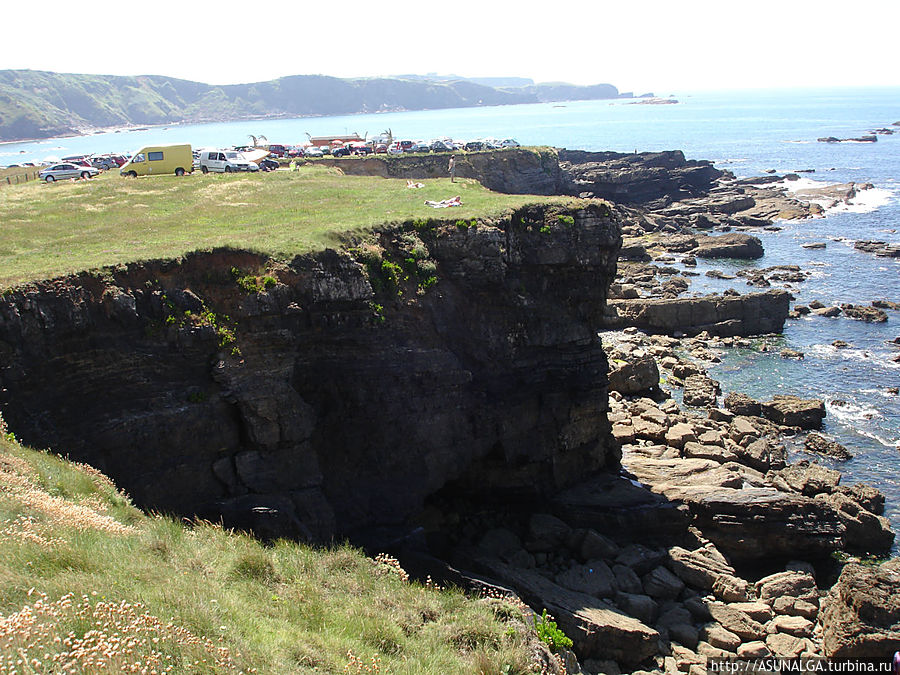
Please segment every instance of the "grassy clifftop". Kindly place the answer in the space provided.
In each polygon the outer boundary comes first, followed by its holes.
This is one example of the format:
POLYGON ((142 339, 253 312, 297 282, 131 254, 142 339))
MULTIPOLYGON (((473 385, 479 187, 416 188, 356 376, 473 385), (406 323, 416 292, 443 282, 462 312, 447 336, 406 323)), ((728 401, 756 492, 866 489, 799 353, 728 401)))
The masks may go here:
POLYGON ((434 589, 410 581, 391 558, 371 559, 346 546, 318 550, 282 540, 267 547, 247 536, 204 523, 189 524, 140 512, 97 470, 23 447, 0 428, 0 673, 88 673, 111 672, 172 673, 286 673, 503 674, 541 672, 538 656, 548 657, 527 625, 522 605, 507 600, 468 598, 458 591, 434 589))
POLYGON ((493 193, 473 181, 426 180, 422 189, 408 189, 405 180, 343 175, 339 169, 307 165, 296 172, 283 171, 255 174, 218 174, 125 179, 112 172, 91 180, 48 184, 36 182, 0 189, 0 287, 99 267, 149 259, 173 258, 191 251, 230 246, 284 258, 338 244, 340 237, 388 223, 434 218, 454 220, 496 216, 534 201, 565 201, 569 199, 493 193), (464 206, 436 210, 424 204, 427 199, 436 201, 459 195, 464 206))

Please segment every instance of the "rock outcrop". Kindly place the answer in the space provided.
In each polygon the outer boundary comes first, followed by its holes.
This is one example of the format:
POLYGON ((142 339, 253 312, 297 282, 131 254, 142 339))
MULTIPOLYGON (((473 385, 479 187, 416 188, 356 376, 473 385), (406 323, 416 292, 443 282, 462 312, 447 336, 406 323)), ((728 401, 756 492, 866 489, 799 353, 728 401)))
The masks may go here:
POLYGON ((0 385, 4 416, 19 436, 32 445, 60 449, 105 471, 143 507, 189 515, 197 514, 269 536, 294 536, 320 540, 399 527, 432 495, 449 484, 458 493, 499 499, 552 493, 596 469, 617 465, 618 456, 605 415, 607 363, 597 333, 620 242, 619 225, 604 204, 595 204, 571 213, 574 227, 541 208, 525 208, 502 222, 461 229, 452 225, 389 230, 351 254, 327 251, 279 263, 236 250, 196 254, 179 261, 138 264, 29 286, 4 296, 0 305, 0 385), (240 286, 233 269, 255 282, 267 275, 272 281, 240 286))
POLYGON ((782 331, 789 310, 790 294, 782 290, 773 290, 768 292, 733 296, 727 295, 696 298, 609 300, 604 323, 606 328, 613 329, 631 326, 652 333, 695 335, 704 331, 720 336, 755 335, 782 331))
POLYGON ((900 565, 894 560, 876 567, 853 564, 845 566, 824 605, 822 617, 824 651, 829 658, 869 658, 886 659, 900 649, 900 565))

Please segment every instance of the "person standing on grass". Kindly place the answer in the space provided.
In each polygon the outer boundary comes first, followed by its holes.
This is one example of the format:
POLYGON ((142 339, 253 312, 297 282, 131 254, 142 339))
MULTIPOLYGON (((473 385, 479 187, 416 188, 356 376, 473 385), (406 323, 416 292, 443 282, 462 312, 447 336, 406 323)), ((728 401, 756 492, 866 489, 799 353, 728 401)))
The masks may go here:
POLYGON ((455 182, 456 170, 455 155, 451 155, 448 168, 451 178, 451 182, 455 182))

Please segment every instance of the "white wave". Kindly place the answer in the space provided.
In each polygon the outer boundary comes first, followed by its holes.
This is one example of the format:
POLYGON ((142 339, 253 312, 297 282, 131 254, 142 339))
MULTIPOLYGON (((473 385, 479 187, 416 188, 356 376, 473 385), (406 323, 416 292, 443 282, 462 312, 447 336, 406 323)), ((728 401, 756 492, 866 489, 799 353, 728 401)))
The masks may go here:
POLYGON ((895 195, 892 191, 881 188, 871 188, 864 190, 858 190, 855 196, 848 202, 838 204, 831 210, 835 212, 843 212, 866 213, 874 211, 890 202, 895 195))
POLYGON ((826 410, 828 415, 841 421, 847 422, 852 421, 866 421, 874 419, 879 419, 883 417, 882 413, 873 407, 857 403, 844 399, 833 398, 825 400, 826 410), (837 399, 845 402, 838 405, 833 404, 837 399))
POLYGON ((888 448, 895 448, 900 449, 900 440, 890 440, 872 432, 860 429, 854 429, 854 431, 862 436, 869 438, 888 448))

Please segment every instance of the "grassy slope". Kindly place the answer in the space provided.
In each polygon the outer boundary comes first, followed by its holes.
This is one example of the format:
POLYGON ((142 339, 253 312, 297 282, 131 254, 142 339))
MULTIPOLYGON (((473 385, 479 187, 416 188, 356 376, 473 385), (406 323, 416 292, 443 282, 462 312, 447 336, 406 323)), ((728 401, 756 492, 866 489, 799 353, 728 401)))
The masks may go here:
POLYGON ((343 175, 335 169, 309 166, 297 172, 281 171, 270 173, 143 177, 130 181, 110 172, 92 180, 49 184, 37 182, 0 189, 0 285, 6 286, 124 262, 177 256, 190 251, 225 246, 248 249, 283 258, 336 244, 340 235, 386 223, 429 218, 459 219, 497 215, 508 209, 548 198, 523 195, 504 195, 488 191, 473 181, 428 180, 423 189, 407 189, 405 180, 343 175), (425 205, 424 200, 440 200, 459 194, 465 206, 449 209, 434 209, 425 205))
POLYGON ((525 628, 522 607, 504 599, 470 599, 458 592, 437 590, 404 580, 396 567, 370 559, 348 547, 319 550, 284 541, 266 547, 249 537, 206 524, 189 525, 164 517, 143 515, 100 473, 45 453, 24 448, 0 432, 0 673, 10 673, 16 660, 23 659, 16 672, 150 672, 130 669, 133 664, 158 665, 153 672, 196 673, 347 673, 376 672, 402 674, 524 673, 540 670, 532 661, 534 633, 525 628))

